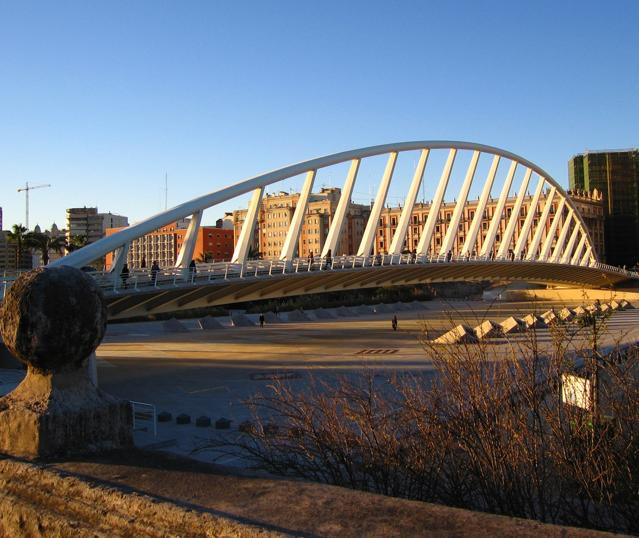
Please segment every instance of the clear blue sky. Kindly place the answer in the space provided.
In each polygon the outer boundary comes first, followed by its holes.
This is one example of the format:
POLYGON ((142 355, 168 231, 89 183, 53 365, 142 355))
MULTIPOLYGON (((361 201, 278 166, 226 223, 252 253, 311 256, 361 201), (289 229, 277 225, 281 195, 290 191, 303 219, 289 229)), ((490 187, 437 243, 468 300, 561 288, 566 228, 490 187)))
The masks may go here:
MULTIPOLYGON (((64 226, 65 207, 86 205, 129 216, 135 222, 162 209, 165 170, 169 176, 169 206, 256 174, 301 160, 346 149, 395 141, 422 139, 470 140, 502 147, 529 158, 566 185, 568 157, 586 149, 638 147, 639 143, 639 1, 475 1, 427 2, 391 1, 119 2, 40 2, 0 0, 0 204, 4 211, 4 228, 24 220, 24 196, 15 189, 26 180, 54 185, 32 193, 31 224, 64 226)), ((206 215, 207 222, 242 204, 240 199, 206 215)), ((325 180, 339 186, 341 176, 325 180)), ((358 190, 369 190, 365 177, 358 190)))

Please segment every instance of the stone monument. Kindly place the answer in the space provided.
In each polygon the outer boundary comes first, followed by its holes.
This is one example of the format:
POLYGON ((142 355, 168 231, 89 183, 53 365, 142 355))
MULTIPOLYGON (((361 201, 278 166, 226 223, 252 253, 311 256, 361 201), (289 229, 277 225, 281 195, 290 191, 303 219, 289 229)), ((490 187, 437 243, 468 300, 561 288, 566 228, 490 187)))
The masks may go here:
POLYGON ((12 392, 0 399, 0 453, 27 458, 54 458, 132 446, 132 411, 128 402, 118 400, 98 389, 90 379, 87 368, 88 357, 95 351, 105 333, 107 318, 106 308, 102 293, 93 279, 77 269, 67 266, 51 268, 40 268, 21 275, 7 292, 0 313, 0 333, 8 349, 27 366, 27 375, 21 384, 12 392))

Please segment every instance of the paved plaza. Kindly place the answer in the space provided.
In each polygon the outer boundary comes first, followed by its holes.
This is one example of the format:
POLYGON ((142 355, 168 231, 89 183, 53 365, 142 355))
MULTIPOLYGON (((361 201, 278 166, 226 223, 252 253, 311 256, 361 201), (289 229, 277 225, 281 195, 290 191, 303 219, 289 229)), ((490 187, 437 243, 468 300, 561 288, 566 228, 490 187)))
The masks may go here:
MULTIPOLYGON (((287 313, 280 314, 280 322, 246 327, 232 327, 229 318, 221 319, 224 328, 212 330, 198 329, 197 320, 182 320, 187 332, 168 332, 163 322, 110 325, 106 337, 97 351, 99 385, 106 391, 123 399, 152 404, 157 412, 168 411, 174 417, 170 422, 158 423, 156 437, 148 423, 140 421, 136 442, 141 446, 157 446, 186 455, 206 437, 219 434, 234 435, 239 424, 251 416, 242 401, 257 393, 267 393, 275 378, 285 378, 296 389, 303 390, 311 380, 332 381, 338 376, 358 376, 367 371, 386 377, 392 373, 407 373, 418 378, 432 375, 432 365, 420 341, 426 326, 434 336, 450 328, 452 322, 474 326, 486 319, 500 321, 512 315, 522 317, 534 310, 539 313, 552 306, 558 309, 565 305, 551 302, 533 305, 527 302, 453 301, 435 300, 422 303, 420 310, 396 311, 301 322, 287 322, 287 313), (232 420, 230 432, 195 426, 195 418, 208 415, 213 422, 222 417, 232 420), (191 416, 191 424, 177 425, 174 418, 182 412, 191 416), (393 315, 398 315, 399 329, 393 332, 391 321, 393 315)), ((639 339, 639 309, 617 312, 610 318, 607 341, 611 342, 622 335, 626 341, 639 339)), ((0 371, 0 392, 7 392, 21 380, 20 371, 0 371)), ((538 334, 542 343, 550 340, 548 329, 541 329, 538 334)), ((212 457, 205 453, 197 457, 209 461, 212 457)), ((233 464, 232 457, 222 463, 233 464)), ((256 314, 248 317, 256 322, 256 314)))

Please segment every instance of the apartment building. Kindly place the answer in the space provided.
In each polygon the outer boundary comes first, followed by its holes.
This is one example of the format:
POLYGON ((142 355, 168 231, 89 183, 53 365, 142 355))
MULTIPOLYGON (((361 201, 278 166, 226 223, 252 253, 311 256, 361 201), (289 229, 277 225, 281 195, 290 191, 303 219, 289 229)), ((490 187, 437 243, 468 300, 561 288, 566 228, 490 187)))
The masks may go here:
MULTIPOLYGON (((263 198, 254 230, 251 257, 261 257, 265 259, 279 259, 300 195, 296 193, 278 192, 280 193, 267 195, 263 198)), ((322 188, 319 193, 311 193, 301 229, 295 256, 306 257, 312 252, 315 257, 321 253, 341 195, 341 188, 322 188)), ((341 233, 334 255, 353 254, 359 246, 370 211, 370 206, 350 203, 341 233)), ((247 214, 247 209, 233 211, 234 240, 236 244, 247 214)))
MULTIPOLYGON (((581 192, 569 194, 582 215, 593 241, 598 256, 604 253, 604 234, 603 201, 600 193, 581 192)), ((377 229, 374 253, 384 253, 388 251, 402 211, 402 207, 388 207, 383 209, 377 229)), ((418 247, 421 232, 426 221, 430 208, 430 203, 417 203, 413 209, 411 219, 403 245, 403 251, 412 251, 418 247)), ((525 196, 519 212, 519 217, 515 222, 515 232, 506 252, 515 248, 515 241, 523 227, 529 211, 536 211, 529 234, 527 245, 531 242, 540 216, 546 202, 546 193, 542 193, 536 208, 532 208, 533 196, 525 196)), ((431 241, 430 252, 439 254, 447 232, 455 207, 455 202, 442 203, 431 241)), ((476 212, 478 200, 473 200, 466 203, 452 250, 452 254, 458 254, 461 250, 476 212)), ((497 207, 497 199, 490 199, 484 210, 476 244, 471 251, 480 254, 497 207)), ((504 234, 516 202, 516 197, 507 198, 502 214, 499 218, 499 224, 491 251, 493 255, 499 251, 504 234)), ((550 216, 555 214, 559 201, 556 196, 551 205, 550 216)), ((550 219, 546 223, 542 238, 542 245, 551 225, 550 219)))
POLYGON ((84 236, 89 244, 105 236, 107 228, 116 228, 128 226, 128 217, 110 213, 98 213, 98 207, 84 207, 82 208, 70 208, 66 210, 66 233, 67 241, 71 241, 71 237, 84 236))
POLYGON ((590 151, 573 156, 568 163, 570 189, 574 192, 592 192, 596 191, 602 195, 605 225, 605 262, 615 265, 635 265, 639 260, 639 148, 624 150, 612 150, 590 151))
MULTIPOLYGON (((161 268, 174 266, 184 241, 189 223, 189 219, 183 219, 148 234, 131 242, 127 258, 127 263, 130 269, 150 267, 153 261, 157 261, 161 268)), ((230 261, 233 251, 233 229, 223 228, 220 220, 220 226, 200 226, 196 241, 193 258, 197 262, 207 262, 230 261)), ((110 252, 106 257, 106 269, 110 268, 114 257, 110 252)), ((111 235, 123 229, 123 227, 106 229, 106 235, 111 235)))

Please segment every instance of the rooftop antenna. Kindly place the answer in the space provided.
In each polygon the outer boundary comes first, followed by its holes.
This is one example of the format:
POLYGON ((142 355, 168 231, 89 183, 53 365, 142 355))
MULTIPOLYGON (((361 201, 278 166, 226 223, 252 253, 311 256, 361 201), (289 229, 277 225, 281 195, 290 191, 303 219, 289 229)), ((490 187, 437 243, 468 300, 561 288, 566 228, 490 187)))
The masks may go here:
POLYGON ((34 189, 51 187, 51 184, 42 184, 33 186, 29 186, 28 180, 27 182, 26 180, 24 188, 18 188, 17 192, 25 191, 25 225, 28 232, 29 228, 29 191, 34 189))

